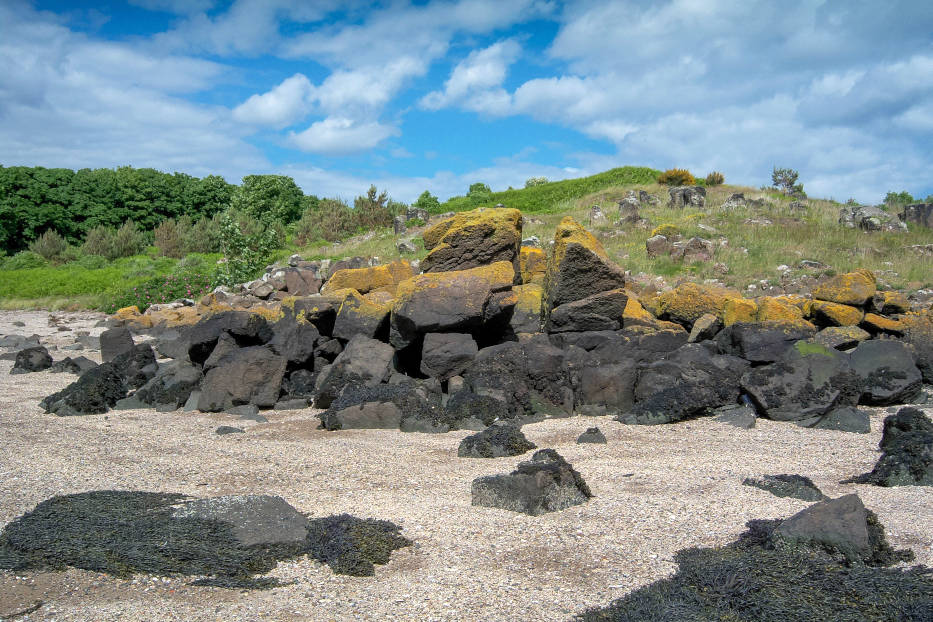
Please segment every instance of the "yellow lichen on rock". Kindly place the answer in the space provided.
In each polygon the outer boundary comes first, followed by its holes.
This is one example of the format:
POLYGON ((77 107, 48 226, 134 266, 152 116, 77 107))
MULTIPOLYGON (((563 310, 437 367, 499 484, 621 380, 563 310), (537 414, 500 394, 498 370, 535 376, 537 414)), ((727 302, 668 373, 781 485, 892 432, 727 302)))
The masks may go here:
POLYGON ((778 320, 798 320, 803 318, 803 313, 799 307, 788 303, 775 297, 766 297, 757 298, 758 311, 756 319, 759 321, 778 320))
POLYGON ((467 269, 499 261, 514 261, 519 251, 523 219, 520 210, 509 208, 481 208, 458 213, 429 228, 422 235, 425 247, 429 252, 420 265, 425 272, 449 271, 467 269))
POLYGON ((651 232, 651 237, 662 235, 669 238, 673 237, 679 234, 679 230, 677 226, 669 223, 663 223, 655 227, 651 232))
POLYGON ((813 289, 812 294, 814 299, 862 307, 876 293, 876 281, 873 273, 867 270, 860 270, 853 272, 835 276, 813 289))
POLYGON ((625 287, 625 275, 623 270, 612 262, 601 243, 571 217, 565 217, 556 229, 552 253, 548 265, 546 284, 546 294, 549 308, 576 301, 595 294, 625 287))
POLYGON ((543 285, 546 279, 547 271, 547 257, 545 253, 542 249, 533 247, 521 247, 519 255, 519 269, 521 284, 528 284, 535 283, 543 285))
POLYGON ((882 314, 900 314, 907 313, 910 309, 910 302, 905 293, 898 291, 880 291, 876 293, 874 305, 882 314))
MULTIPOLYGON (((712 313, 723 319, 725 325, 725 309, 728 302, 734 300, 746 301, 737 292, 716 286, 684 283, 674 289, 663 293, 659 297, 659 310, 663 316, 672 321, 685 326, 689 326, 705 313, 712 313)), ((735 318, 745 317, 746 313, 751 313, 754 322, 754 314, 758 312, 754 301, 749 300, 742 303, 733 303, 735 318)), ((736 318, 735 321, 745 321, 736 318)))
POLYGON ((362 294, 381 288, 395 284, 392 273, 386 265, 352 269, 354 268, 337 270, 327 281, 321 289, 321 294, 328 294, 343 289, 353 289, 362 294))
POLYGON ((754 300, 744 298, 736 296, 734 297, 726 298, 722 304, 722 310, 720 314, 715 311, 709 311, 721 318, 724 326, 730 326, 736 323, 748 323, 758 321, 759 312, 759 308, 754 300))
POLYGON ((861 321, 860 326, 871 333, 886 333, 896 335, 901 335, 908 329, 908 323, 901 319, 895 319, 889 318, 873 313, 866 313, 861 321))
POLYGON ((604 248, 597 238, 578 223, 572 217, 568 216, 563 218, 557 227, 555 233, 553 252, 550 265, 552 269, 563 262, 568 248, 573 244, 577 244, 592 252, 600 258, 606 260, 608 256, 604 248))
POLYGON ((113 315, 114 318, 120 320, 126 320, 135 318, 141 316, 141 313, 137 305, 133 305, 118 309, 113 315))
POLYGON ((808 317, 815 320, 820 324, 838 326, 854 326, 859 324, 862 320, 865 314, 861 309, 848 305, 818 300, 812 300, 806 305, 805 310, 808 317))
POLYGON ((627 327, 637 325, 645 325, 656 326, 659 320, 653 315, 647 311, 637 299, 634 293, 630 292, 625 292, 629 295, 623 312, 623 327, 627 327))

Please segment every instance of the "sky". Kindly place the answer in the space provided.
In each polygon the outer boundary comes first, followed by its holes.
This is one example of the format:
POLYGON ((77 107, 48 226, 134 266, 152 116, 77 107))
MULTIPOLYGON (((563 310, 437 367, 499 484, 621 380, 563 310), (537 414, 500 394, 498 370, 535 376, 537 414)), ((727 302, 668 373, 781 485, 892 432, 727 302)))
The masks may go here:
POLYGON ((553 180, 582 176, 625 165, 687 168, 699 177, 718 169, 731 184, 769 185, 773 166, 794 168, 810 196, 878 203, 889 189, 924 197, 933 193, 933 3, 929 0, 676 0, 656 1, 458 0, 403 2, 244 0, 135 0, 112 2, 0 0, 0 164, 76 168, 131 165, 194 175, 220 174, 235 184, 246 174, 291 175, 307 194, 352 199, 374 184, 397 200, 411 202, 425 189, 442 198, 465 194, 470 184, 481 180, 495 190, 521 186, 531 176, 553 180))

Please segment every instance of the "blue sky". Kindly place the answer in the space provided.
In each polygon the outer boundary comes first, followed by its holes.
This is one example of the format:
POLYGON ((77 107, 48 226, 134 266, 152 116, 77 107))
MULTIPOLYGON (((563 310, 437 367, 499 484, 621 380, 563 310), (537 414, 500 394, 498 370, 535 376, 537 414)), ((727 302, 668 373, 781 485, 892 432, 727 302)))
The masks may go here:
POLYGON ((527 177, 572 178, 627 164, 687 168, 698 174, 721 170, 728 181, 756 186, 769 183, 772 166, 795 168, 810 195, 878 203, 887 190, 906 190, 921 198, 933 193, 933 1, 672 0, 660 2, 615 0, 563 3, 552 0, 464 0, 372 3, 324 0, 293 2, 278 0, 132 0, 128 2, 63 2, 0 0, 0 164, 79 168, 130 165, 199 175, 218 173, 237 184, 246 173, 278 173, 293 176, 306 193, 352 198, 374 183, 399 200, 410 201, 427 188, 442 198, 465 193, 470 183, 481 180, 496 189, 523 185, 527 177))

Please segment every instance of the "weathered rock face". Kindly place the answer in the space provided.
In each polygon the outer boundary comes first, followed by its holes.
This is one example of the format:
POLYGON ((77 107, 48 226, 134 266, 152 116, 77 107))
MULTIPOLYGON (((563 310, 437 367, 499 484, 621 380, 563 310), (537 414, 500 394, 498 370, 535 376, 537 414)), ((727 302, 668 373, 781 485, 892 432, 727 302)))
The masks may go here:
POLYGON ((208 371, 204 379, 198 403, 198 410, 212 412, 244 404, 253 404, 259 407, 270 408, 277 402, 286 366, 286 359, 273 353, 268 346, 252 346, 235 350, 218 362, 217 366, 208 371))
POLYGON ((103 362, 111 361, 119 355, 131 349, 134 344, 133 338, 129 330, 124 327, 119 327, 106 330, 101 333, 100 338, 101 355, 103 362))
POLYGON ((42 346, 36 346, 20 350, 17 354, 12 368, 10 374, 19 374, 43 371, 52 367, 53 361, 46 348, 42 346))
POLYGON ((873 274, 865 269, 854 272, 835 276, 813 289, 812 295, 815 299, 860 307, 864 306, 876 294, 876 282, 873 274))
POLYGON ((580 474, 553 449, 542 449, 535 453, 530 461, 520 463, 512 474, 481 477, 474 480, 472 486, 472 505, 499 508, 528 514, 534 516, 563 509, 583 503, 593 496, 580 474))
POLYGON ((550 314, 548 329, 550 333, 614 330, 622 327, 623 314, 628 300, 628 296, 624 289, 616 289, 595 294, 582 299, 560 305, 552 309, 550 314))
POLYGON ((607 254, 599 241, 571 218, 567 217, 560 222, 555 235, 553 253, 548 267, 547 290, 548 307, 552 308, 604 292, 624 288, 625 284, 624 272, 609 260, 607 254))
POLYGON ((316 346, 321 338, 319 330, 312 324, 305 322, 278 321, 273 327, 273 337, 268 344, 272 351, 286 359, 289 366, 303 367, 309 364, 313 359, 316 346))
POLYGON ((294 296, 305 296, 318 293, 322 283, 315 271, 311 270, 296 268, 288 268, 284 270, 284 280, 288 294, 294 296))
POLYGON ((906 223, 912 223, 933 229, 933 203, 920 203, 906 206, 900 218, 906 223))
POLYGON ((68 357, 54 363, 48 370, 52 373, 71 373, 79 375, 99 365, 91 360, 83 356, 79 356, 74 358, 68 357))
POLYGON ((842 304, 816 300, 807 305, 808 315, 817 324, 823 326, 856 326, 861 322, 865 315, 864 311, 859 308, 842 304))
POLYGON ((768 418, 781 421, 800 421, 824 416, 837 406, 852 406, 856 404, 861 393, 861 384, 856 374, 852 371, 847 355, 809 342, 799 341, 784 354, 777 362, 750 370, 741 379, 741 388, 754 399, 759 409, 768 418))
POLYGON ((144 385, 135 393, 135 397, 143 403, 153 406, 169 406, 175 408, 181 407, 188 400, 192 391, 198 388, 203 377, 201 370, 195 366, 184 361, 172 361, 171 363, 161 366, 155 376, 144 385))
POLYGON ((841 207, 838 221, 841 225, 851 228, 857 228, 868 231, 907 232, 907 226, 894 214, 873 206, 854 205, 841 207))
POLYGON ((712 260, 715 252, 715 247, 712 241, 698 237, 693 237, 688 240, 680 242, 673 243, 669 254, 672 259, 685 262, 708 262, 712 260))
POLYGON ((158 368, 153 350, 148 343, 143 343, 134 346, 116 357, 111 362, 114 368, 121 376, 129 389, 136 389, 144 385, 155 376, 158 368))
POLYGON ((229 311, 216 314, 201 320, 187 331, 188 349, 188 355, 191 362, 202 365, 210 355, 222 333, 227 333, 241 347, 266 344, 273 336, 273 331, 264 317, 244 311, 229 311))
POLYGON ((423 272, 438 272, 469 269, 496 262, 516 262, 519 252, 523 219, 520 211, 515 209, 493 208, 462 212, 440 222, 425 231, 423 235, 425 246, 430 252, 421 263, 423 272))
POLYGON ((517 335, 523 333, 537 333, 542 331, 542 319, 544 295, 544 288, 537 283, 514 286, 512 290, 516 298, 512 313, 509 322, 511 332, 517 335))
POLYGON ((376 386, 387 379, 392 369, 395 352, 391 346, 385 343, 357 335, 335 359, 333 364, 321 371, 316 384, 315 406, 319 408, 329 408, 338 395, 349 385, 376 386))
POLYGON ((925 382, 933 385, 933 311, 927 311, 926 313, 908 314, 904 316, 902 320, 904 327, 904 340, 913 350, 917 365, 920 369, 925 382))
POLYGON ((487 395, 480 395, 466 389, 451 393, 446 406, 445 415, 448 420, 456 423, 457 427, 463 429, 474 429, 490 425, 499 420, 506 420, 512 418, 513 414, 503 400, 487 395))
POLYGON ((413 269, 410 262, 406 260, 399 260, 388 264, 369 267, 340 269, 334 272, 321 289, 322 294, 331 294, 343 289, 355 289, 360 295, 375 291, 385 291, 393 295, 398 283, 413 276, 413 269))
POLYGON ((474 340, 469 334, 457 333, 430 333, 425 335, 420 370, 428 376, 435 377, 441 380, 446 380, 453 376, 458 375, 468 367, 478 352, 478 346, 474 340))
POLYGON ((527 246, 521 246, 519 254, 519 274, 521 284, 533 284, 544 285, 547 277, 547 257, 544 251, 540 248, 527 246))
POLYGON ((758 323, 739 322, 726 328, 716 336, 716 341, 722 353, 741 357, 753 363, 769 363, 779 360, 789 348, 799 341, 813 337, 816 332, 815 327, 807 322, 801 321, 766 321, 758 323))
POLYGON ((832 326, 819 331, 813 338, 815 342, 830 348, 845 350, 853 348, 863 341, 870 338, 870 334, 866 331, 860 328, 853 326, 832 326))
POLYGON ((597 426, 589 428, 578 437, 576 441, 577 444, 607 444, 607 439, 597 426))
POLYGON ((390 342, 399 349, 413 343, 421 333, 478 329, 483 325, 487 304, 494 293, 507 291, 511 288, 514 278, 514 270, 511 263, 501 261, 489 265, 465 270, 423 274, 399 283, 397 296, 392 308, 390 342))
POLYGON ((489 458, 495 458, 520 455, 538 447, 525 437, 520 428, 507 423, 495 424, 482 431, 464 438, 458 448, 458 457, 489 458))
POLYGON ((337 313, 332 333, 335 338, 348 341, 356 335, 360 335, 370 338, 376 338, 388 334, 388 325, 391 308, 391 303, 373 299, 372 294, 362 296, 352 290, 344 299, 337 313))
POLYGON ((193 519, 203 521, 217 521, 230 525, 232 534, 240 546, 275 545, 283 544, 297 546, 303 545, 307 535, 308 519, 280 497, 268 495, 231 495, 187 501, 172 512, 172 517, 178 519, 193 519))
POLYGON ((839 551, 850 561, 868 561, 873 555, 873 538, 870 529, 868 512, 859 497, 854 493, 840 497, 814 504, 780 523, 772 534, 772 541, 783 544, 816 544, 839 551))
POLYGON ((879 447, 883 453, 871 472, 848 480, 843 483, 867 483, 887 487, 907 485, 933 486, 933 422, 916 407, 901 408, 895 415, 885 417, 882 438, 879 447))
POLYGON ((700 285, 692 283, 684 283, 672 290, 662 293, 659 297, 659 307, 660 317, 682 325, 688 328, 699 318, 708 313, 723 317, 723 308, 727 300, 740 298, 740 294, 719 287, 700 285))
POLYGON ((890 340, 870 340, 860 343, 850 354, 850 364, 860 379, 862 388, 860 403, 874 405, 888 405, 909 402, 920 394, 922 379, 920 370, 915 366, 912 353, 907 345, 901 342, 890 340))
POLYGON ((105 413, 127 394, 127 388, 122 375, 116 370, 111 362, 100 365, 86 372, 76 381, 64 389, 43 399, 39 405, 47 411, 62 416, 87 415, 105 413))
POLYGON ((670 203, 670 207, 677 208, 692 207, 697 208, 701 208, 705 207, 706 197, 706 191, 705 187, 699 186, 678 186, 669 189, 670 203))

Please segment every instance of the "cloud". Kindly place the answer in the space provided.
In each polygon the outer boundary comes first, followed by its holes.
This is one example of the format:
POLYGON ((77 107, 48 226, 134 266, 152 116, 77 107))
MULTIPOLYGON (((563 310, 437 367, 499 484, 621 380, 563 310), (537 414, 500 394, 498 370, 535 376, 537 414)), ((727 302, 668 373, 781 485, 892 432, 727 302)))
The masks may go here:
POLYGON ((315 123, 300 133, 290 132, 288 141, 303 151, 328 155, 343 155, 370 150, 389 137, 398 135, 399 131, 395 127, 374 121, 359 122, 343 117, 329 117, 315 123))
POLYGON ((203 12, 211 8, 214 4, 213 0, 128 0, 130 4, 152 11, 158 11, 167 12, 180 15, 186 15, 194 13, 203 12))
POLYGON ((310 81, 302 74, 298 73, 288 78, 266 93, 253 95, 243 103, 233 109, 232 114, 234 119, 246 124, 265 125, 277 127, 285 127, 305 117, 311 108, 310 97, 314 88, 310 81))
POLYGON ((480 111, 503 114, 508 111, 511 101, 509 94, 500 88, 506 76, 508 67, 517 60, 521 51, 520 46, 513 40, 504 40, 484 49, 471 51, 468 57, 456 65, 447 81, 443 91, 431 91, 420 100, 420 106, 429 110, 437 110, 458 103, 463 103, 465 107, 472 107, 480 111))

